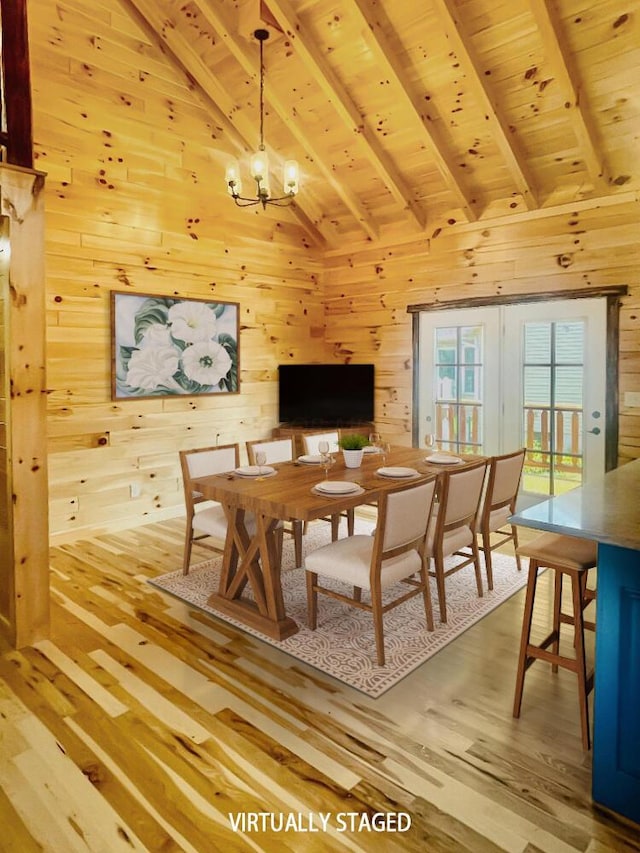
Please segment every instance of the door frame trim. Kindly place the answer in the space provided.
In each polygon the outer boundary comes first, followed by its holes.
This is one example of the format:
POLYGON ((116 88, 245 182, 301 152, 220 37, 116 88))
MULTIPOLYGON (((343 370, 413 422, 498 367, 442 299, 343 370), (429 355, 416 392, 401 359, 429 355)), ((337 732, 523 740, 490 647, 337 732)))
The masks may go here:
POLYGON ((607 354, 605 400, 605 472, 616 468, 618 463, 619 424, 619 317, 620 299, 628 293, 628 285, 608 286, 523 294, 514 294, 484 297, 473 297, 408 305, 406 312, 412 314, 412 348, 413 370, 412 393, 412 445, 419 446, 418 401, 419 387, 416 367, 419 357, 419 314, 431 312, 489 306, 498 306, 588 298, 606 298, 606 350, 607 354))

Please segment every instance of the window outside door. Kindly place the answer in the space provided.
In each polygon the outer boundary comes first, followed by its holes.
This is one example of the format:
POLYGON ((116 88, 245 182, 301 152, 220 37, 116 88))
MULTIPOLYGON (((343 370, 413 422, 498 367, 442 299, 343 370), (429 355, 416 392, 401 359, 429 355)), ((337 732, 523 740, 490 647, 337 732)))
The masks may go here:
POLYGON ((606 299, 579 299, 423 313, 420 317, 418 419, 421 441, 426 433, 434 433, 439 447, 453 452, 491 455, 508 452, 523 446, 527 449, 522 490, 536 499, 559 494, 604 471, 604 429, 606 362, 606 299))

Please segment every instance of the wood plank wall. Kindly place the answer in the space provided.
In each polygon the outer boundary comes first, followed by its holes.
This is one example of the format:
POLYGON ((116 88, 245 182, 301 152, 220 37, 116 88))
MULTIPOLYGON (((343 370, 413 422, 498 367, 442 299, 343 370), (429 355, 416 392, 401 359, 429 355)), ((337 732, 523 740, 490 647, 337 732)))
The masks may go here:
POLYGON ((323 316, 320 257, 290 211, 238 210, 224 187, 225 156, 235 151, 186 79, 182 79, 119 0, 98 0, 94 2, 33 0, 29 5, 36 166, 46 172, 46 210, 48 414, 51 540, 74 539, 87 533, 134 525, 184 512, 178 449, 265 437, 277 420, 276 369, 279 362, 323 357, 323 316), (110 401, 110 337, 109 293, 113 290, 210 298, 240 303, 241 390, 237 396, 110 401), (140 486, 141 497, 131 498, 131 485, 140 486))
MULTIPOLYGON (((640 390, 640 267, 638 255, 638 197, 629 194, 605 201, 512 216, 466 226, 431 228, 421 239, 394 238, 321 254, 289 212, 238 211, 225 194, 222 179, 225 157, 235 149, 203 102, 118 0, 29 1, 36 166, 46 172, 49 435, 50 529, 55 542, 181 514, 183 507, 177 452, 180 448, 266 436, 277 421, 275 370, 278 362, 331 359, 375 362, 377 369, 376 412, 381 431, 407 444, 411 438, 411 322, 407 304, 506 293, 522 293, 613 284, 630 285, 622 310, 620 391, 640 390), (239 301, 241 308, 241 392, 238 396, 111 402, 109 292, 114 289, 239 301), (141 497, 130 498, 131 484, 140 485, 141 497)), ((621 408, 621 459, 640 456, 640 409, 621 408)))
POLYGON ((469 225, 437 228, 428 239, 405 241, 379 247, 362 245, 347 252, 327 253, 325 268, 327 344, 334 356, 376 363, 376 419, 379 429, 390 438, 406 445, 411 442, 412 390, 412 330, 407 305, 459 299, 559 291, 611 285, 628 285, 629 293, 622 301, 620 320, 620 431, 619 456, 621 461, 640 457, 640 408, 625 405, 625 392, 640 392, 640 203, 636 193, 624 197, 511 216, 469 225))

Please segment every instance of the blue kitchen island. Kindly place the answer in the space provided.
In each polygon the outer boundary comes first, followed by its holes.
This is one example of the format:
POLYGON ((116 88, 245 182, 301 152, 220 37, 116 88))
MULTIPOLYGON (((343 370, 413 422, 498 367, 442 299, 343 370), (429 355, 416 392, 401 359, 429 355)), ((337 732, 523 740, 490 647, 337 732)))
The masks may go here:
POLYGON ((517 513, 511 520, 517 525, 594 540, 598 542, 593 745, 593 770, 592 793, 594 801, 640 824, 640 459, 608 472, 601 479, 517 513))

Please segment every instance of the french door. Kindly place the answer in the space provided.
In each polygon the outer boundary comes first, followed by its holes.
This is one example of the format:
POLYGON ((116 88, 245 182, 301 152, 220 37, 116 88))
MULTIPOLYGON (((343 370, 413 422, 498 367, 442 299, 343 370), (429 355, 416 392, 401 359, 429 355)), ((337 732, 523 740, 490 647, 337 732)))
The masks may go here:
POLYGON ((527 449, 522 491, 538 498, 564 492, 605 471, 606 299, 587 298, 420 313, 419 327, 418 388, 417 426, 421 445, 427 433, 435 434, 439 447, 455 452, 475 452, 490 455, 509 452, 523 446, 527 449))

